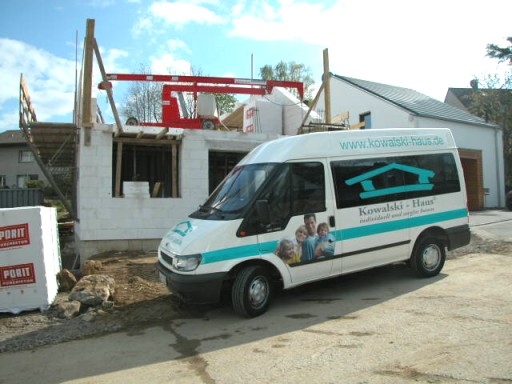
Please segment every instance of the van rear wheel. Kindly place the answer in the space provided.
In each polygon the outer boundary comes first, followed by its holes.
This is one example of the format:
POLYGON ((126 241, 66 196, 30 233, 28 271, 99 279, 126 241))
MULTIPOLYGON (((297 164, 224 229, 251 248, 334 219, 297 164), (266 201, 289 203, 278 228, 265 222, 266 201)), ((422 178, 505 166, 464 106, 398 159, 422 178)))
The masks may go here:
POLYGON ((417 276, 422 277, 431 277, 439 274, 443 267, 445 262, 446 256, 444 243, 440 239, 433 237, 426 237, 419 242, 415 247, 410 260, 410 266, 417 276))
POLYGON ((269 274, 266 268, 261 266, 250 266, 241 270, 236 277, 232 289, 232 303, 234 311, 240 316, 249 317, 255 317, 265 313, 270 304, 273 289, 269 274))

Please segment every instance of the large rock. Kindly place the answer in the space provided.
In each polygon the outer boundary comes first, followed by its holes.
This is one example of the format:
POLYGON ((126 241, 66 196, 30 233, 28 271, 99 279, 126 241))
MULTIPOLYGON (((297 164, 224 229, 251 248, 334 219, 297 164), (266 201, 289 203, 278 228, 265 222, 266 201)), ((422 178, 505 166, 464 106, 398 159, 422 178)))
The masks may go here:
POLYGON ((101 261, 95 260, 86 260, 82 269, 82 273, 84 276, 89 275, 96 274, 100 274, 102 269, 102 265, 101 261))
POLYGON ((70 292, 77 282, 77 280, 73 273, 66 269, 61 270, 57 275, 57 279, 59 287, 59 291, 62 292, 70 292))
POLYGON ((101 305, 107 301, 112 300, 115 289, 115 282, 112 277, 105 275, 88 275, 79 280, 72 290, 69 296, 70 301, 76 300, 87 306, 96 306, 101 305))
POLYGON ((79 315, 80 314, 81 304, 79 301, 64 301, 56 303, 52 310, 52 311, 56 317, 67 319, 70 319, 79 315))

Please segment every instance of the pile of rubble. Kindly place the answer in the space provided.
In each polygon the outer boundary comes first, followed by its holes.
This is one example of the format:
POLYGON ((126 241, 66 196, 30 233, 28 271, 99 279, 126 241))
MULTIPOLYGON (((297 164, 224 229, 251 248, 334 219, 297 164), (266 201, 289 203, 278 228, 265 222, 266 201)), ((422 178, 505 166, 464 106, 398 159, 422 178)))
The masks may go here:
POLYGON ((86 312, 92 308, 97 309, 111 309, 114 305, 113 297, 115 290, 115 282, 113 278, 107 275, 97 274, 101 269, 101 261, 87 260, 83 269, 82 277, 79 280, 73 273, 66 269, 62 270, 57 276, 59 284, 59 292, 69 292, 66 299, 57 300, 52 306, 51 311, 54 316, 65 319, 70 319, 86 312))

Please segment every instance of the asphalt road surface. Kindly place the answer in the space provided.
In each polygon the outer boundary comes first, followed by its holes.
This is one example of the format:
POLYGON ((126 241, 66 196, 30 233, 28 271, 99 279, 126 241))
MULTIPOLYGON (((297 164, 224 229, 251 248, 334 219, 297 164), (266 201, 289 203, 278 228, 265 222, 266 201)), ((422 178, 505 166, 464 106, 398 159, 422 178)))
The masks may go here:
POLYGON ((404 265, 390 266, 310 285, 280 294, 268 312, 261 317, 247 320, 237 317, 228 306, 201 312, 191 310, 189 318, 179 318, 164 324, 149 324, 144 328, 39 348, 32 351, 0 354, 0 383, 298 383, 484 383, 499 384, 512 383, 512 255, 472 254, 448 260, 441 274, 433 279, 416 279, 404 265))

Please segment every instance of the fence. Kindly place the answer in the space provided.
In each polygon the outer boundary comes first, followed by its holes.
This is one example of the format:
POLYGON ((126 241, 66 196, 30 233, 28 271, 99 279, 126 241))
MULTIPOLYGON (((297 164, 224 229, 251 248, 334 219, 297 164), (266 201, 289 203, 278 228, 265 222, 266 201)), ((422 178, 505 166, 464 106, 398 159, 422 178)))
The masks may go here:
POLYGON ((0 208, 11 208, 27 206, 39 206, 43 205, 43 192, 41 189, 31 188, 18 188, 14 189, 0 189, 0 208))

